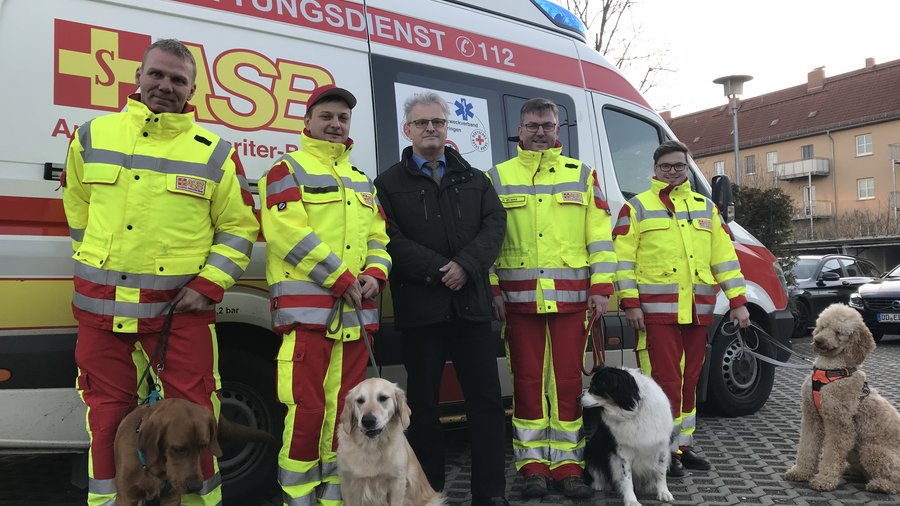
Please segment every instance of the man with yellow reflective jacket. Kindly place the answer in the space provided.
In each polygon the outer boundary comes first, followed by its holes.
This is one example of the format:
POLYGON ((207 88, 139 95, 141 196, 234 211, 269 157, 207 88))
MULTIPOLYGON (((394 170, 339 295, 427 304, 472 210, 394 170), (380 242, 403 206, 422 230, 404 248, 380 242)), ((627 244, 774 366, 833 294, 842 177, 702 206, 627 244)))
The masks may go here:
POLYGON ((259 182, 262 225, 267 244, 267 279, 270 291, 273 329, 283 336, 277 359, 279 400, 287 406, 282 447, 279 456, 279 479, 287 504, 343 504, 336 462, 336 423, 348 390, 364 379, 368 356, 362 328, 369 340, 378 327, 379 318, 374 298, 385 284, 391 263, 388 253, 385 220, 371 180, 348 160, 354 143, 349 137, 352 109, 358 101, 348 90, 328 85, 314 91, 307 102, 306 127, 301 136, 301 149, 284 156, 259 182))
MULTIPOLYGON (((76 387, 88 408, 86 422, 90 437, 88 505, 112 505, 116 499, 113 442, 119 422, 136 404, 133 398, 149 355, 155 351, 168 309, 174 304, 164 368, 157 379, 164 396, 188 399, 219 414, 217 358, 214 306, 245 269, 260 226, 253 214, 253 202, 238 155, 229 143, 194 123, 194 108, 187 104, 195 89, 196 66, 191 52, 177 40, 162 39, 149 46, 135 75, 140 92, 128 98, 127 110, 94 119, 79 127, 70 145, 62 180, 64 205, 75 252, 73 311, 79 324, 75 355, 79 373, 76 387)), ((221 504, 221 481, 213 455, 205 451, 202 463, 203 479, 182 500, 183 504, 221 504)))
POLYGON ((537 97, 526 102, 521 109, 518 156, 491 169, 488 174, 507 213, 507 229, 498 259, 491 276, 496 317, 505 321, 503 333, 514 388, 513 443, 517 471, 524 476, 523 496, 540 497, 548 493, 548 479, 552 479, 565 497, 590 497, 594 491, 582 481, 584 443, 581 410, 576 400, 582 389, 581 369, 586 347, 585 318, 587 309, 602 315, 607 309, 608 296, 612 294, 616 260, 613 252, 609 211, 596 171, 583 162, 561 155, 557 106, 551 101, 537 97))
POLYGON ((735 320, 743 327, 749 326, 749 313, 746 307, 746 286, 727 227, 721 220, 717 207, 704 196, 692 191, 688 179, 688 148, 675 140, 662 143, 654 152, 654 174, 650 189, 633 197, 622 208, 613 231, 615 251, 618 259, 615 287, 628 324, 638 331, 637 360, 642 370, 659 384, 669 399, 675 423, 669 476, 683 476, 686 469, 709 470, 711 465, 693 450, 693 435, 696 425, 696 390, 705 355, 708 325, 712 323, 718 285, 729 299, 731 320, 735 320))

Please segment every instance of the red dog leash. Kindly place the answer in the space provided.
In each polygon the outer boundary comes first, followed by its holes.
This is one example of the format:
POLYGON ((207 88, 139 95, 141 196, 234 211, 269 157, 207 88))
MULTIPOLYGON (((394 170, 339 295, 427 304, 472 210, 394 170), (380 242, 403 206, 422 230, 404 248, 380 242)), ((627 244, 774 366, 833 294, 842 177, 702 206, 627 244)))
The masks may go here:
POLYGON ((585 329, 585 340, 591 339, 592 345, 593 369, 588 371, 583 362, 582 371, 585 376, 590 376, 594 370, 605 365, 605 338, 604 325, 602 320, 598 326, 598 331, 593 331, 596 323, 602 318, 598 311, 593 311, 587 327, 585 329))

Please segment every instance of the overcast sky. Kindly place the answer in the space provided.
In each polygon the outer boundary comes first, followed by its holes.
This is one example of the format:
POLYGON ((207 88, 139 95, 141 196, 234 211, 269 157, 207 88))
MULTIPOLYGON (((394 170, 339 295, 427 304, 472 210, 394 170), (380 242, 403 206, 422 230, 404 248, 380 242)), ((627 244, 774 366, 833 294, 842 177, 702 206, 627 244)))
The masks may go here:
POLYGON ((667 47, 669 52, 666 63, 677 72, 663 74, 659 85, 646 95, 650 103, 656 109, 672 108, 674 117, 725 104, 722 86, 711 83, 714 78, 734 74, 748 74, 755 78, 744 85, 744 97, 750 97, 806 83, 808 72, 823 65, 827 77, 864 67, 865 59, 872 56, 878 64, 900 58, 900 0, 755 0, 740 2, 725 0, 639 0, 634 10, 634 22, 642 25, 642 42, 650 48, 667 47))

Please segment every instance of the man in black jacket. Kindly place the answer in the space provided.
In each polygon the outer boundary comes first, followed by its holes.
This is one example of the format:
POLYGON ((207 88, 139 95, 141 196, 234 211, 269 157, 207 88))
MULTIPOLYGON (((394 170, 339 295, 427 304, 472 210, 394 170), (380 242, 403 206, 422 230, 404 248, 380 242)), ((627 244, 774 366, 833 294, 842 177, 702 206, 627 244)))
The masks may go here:
POLYGON ((377 193, 388 220, 388 250, 394 262, 390 277, 396 324, 403 334, 403 353, 407 376, 407 395, 412 414, 408 438, 432 486, 438 491, 444 487, 444 447, 438 409, 442 372, 448 355, 453 361, 466 403, 472 458, 472 505, 508 505, 505 495, 504 417, 497 366, 498 338, 491 330, 492 310, 488 271, 497 256, 505 233, 506 213, 489 181, 481 170, 472 168, 453 148, 445 147, 449 110, 445 101, 433 91, 413 95, 404 105, 405 119, 404 131, 413 143, 402 152, 402 159, 375 179, 377 193))

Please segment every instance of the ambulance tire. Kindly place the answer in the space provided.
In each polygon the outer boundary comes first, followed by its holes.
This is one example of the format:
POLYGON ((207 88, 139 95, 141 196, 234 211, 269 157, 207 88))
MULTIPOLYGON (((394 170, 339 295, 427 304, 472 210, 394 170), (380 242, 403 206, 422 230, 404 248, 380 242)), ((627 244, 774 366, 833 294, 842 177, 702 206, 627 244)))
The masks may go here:
MULTIPOLYGON (((713 342, 710 357, 706 406, 723 416, 742 416, 755 413, 766 403, 772 391, 775 371, 773 366, 760 361, 746 353, 741 354, 739 342, 736 335, 724 335, 720 325, 713 342)), ((773 346, 765 340, 758 344, 758 349, 761 354, 772 356, 773 346)))
POLYGON ((250 352, 232 349, 222 350, 219 367, 222 380, 222 415, 235 422, 269 432, 277 442, 270 444, 221 441, 223 455, 218 461, 223 481, 223 502, 224 506, 255 504, 270 498, 277 493, 277 459, 283 427, 283 408, 277 400, 275 381, 276 370, 272 363, 250 352))

